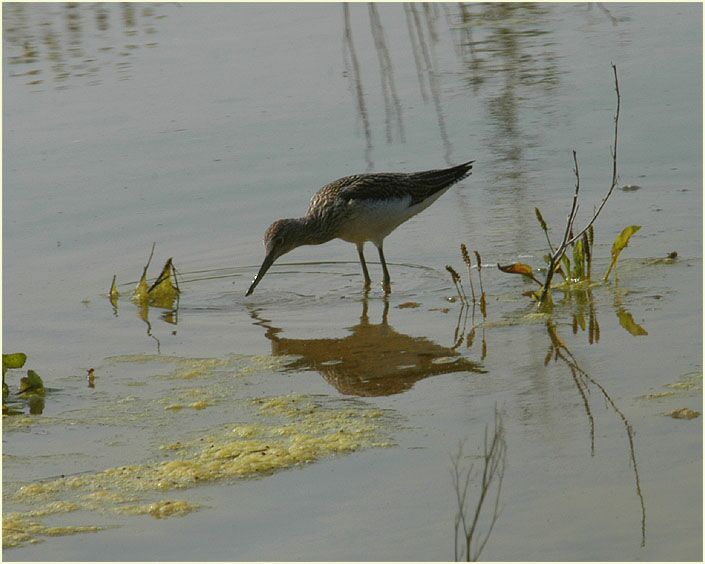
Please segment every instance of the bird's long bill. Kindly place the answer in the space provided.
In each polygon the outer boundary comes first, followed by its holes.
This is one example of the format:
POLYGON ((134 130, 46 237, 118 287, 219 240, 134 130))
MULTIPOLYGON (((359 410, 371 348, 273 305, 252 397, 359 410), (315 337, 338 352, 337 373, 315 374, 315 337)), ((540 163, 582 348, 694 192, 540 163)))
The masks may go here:
POLYGON ((262 279, 266 273, 273 263, 276 257, 272 254, 268 254, 265 258, 257 274, 253 280, 251 285, 247 291, 246 296, 250 296, 253 292, 256 287, 262 279))

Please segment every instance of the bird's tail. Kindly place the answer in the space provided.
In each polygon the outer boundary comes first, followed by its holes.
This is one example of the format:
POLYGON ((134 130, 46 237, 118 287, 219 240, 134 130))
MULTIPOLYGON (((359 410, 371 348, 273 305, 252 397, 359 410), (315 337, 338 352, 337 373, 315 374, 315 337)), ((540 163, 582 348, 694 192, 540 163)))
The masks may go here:
POLYGON ((440 187, 444 187, 450 184, 457 182, 470 174, 471 172, 474 161, 468 161, 468 162, 445 169, 436 169, 418 173, 419 176, 424 178, 430 183, 437 183, 440 187))
POLYGON ((437 169, 415 173, 411 174, 413 184, 419 188, 417 198, 420 201, 433 194, 456 183, 470 175, 474 161, 468 161, 468 162, 445 169, 437 169))

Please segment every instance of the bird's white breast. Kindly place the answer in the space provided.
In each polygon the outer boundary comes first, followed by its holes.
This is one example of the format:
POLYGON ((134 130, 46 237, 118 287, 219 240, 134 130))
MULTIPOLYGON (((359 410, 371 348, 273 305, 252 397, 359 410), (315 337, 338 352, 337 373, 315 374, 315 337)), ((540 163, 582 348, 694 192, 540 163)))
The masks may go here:
POLYGON ((416 205, 410 206, 412 196, 408 195, 399 198, 372 200, 359 200, 351 199, 348 203, 350 213, 341 226, 339 238, 349 242, 358 243, 370 241, 379 246, 385 237, 405 221, 427 208, 448 189, 444 189, 416 205))

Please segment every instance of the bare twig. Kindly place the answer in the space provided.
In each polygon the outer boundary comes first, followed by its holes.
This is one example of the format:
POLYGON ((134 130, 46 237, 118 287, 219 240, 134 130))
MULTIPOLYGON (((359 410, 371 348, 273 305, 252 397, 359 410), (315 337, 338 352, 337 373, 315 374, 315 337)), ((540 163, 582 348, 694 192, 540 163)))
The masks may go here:
POLYGON ((572 232, 578 207, 578 198, 580 187, 579 171, 576 152, 573 150, 573 158, 575 166, 574 170, 576 177, 576 182, 571 209, 567 219, 564 235, 562 242, 550 256, 549 267, 540 297, 539 302, 544 304, 550 289, 550 285, 556 268, 568 247, 581 238, 593 225, 613 191, 617 183, 617 157, 618 127, 621 99, 616 65, 612 63, 617 101, 614 123, 614 143, 611 149, 613 169, 610 187, 588 223, 576 233, 572 232))
POLYGON ((550 289, 550 285, 555 272, 555 268, 563 256, 568 246, 567 240, 569 240, 578 207, 578 198, 580 187, 580 178, 576 151, 573 149, 574 171, 576 180, 571 209, 566 222, 566 227, 562 241, 558 248, 551 254, 548 271, 546 277, 543 287, 540 299, 540 303, 544 302, 546 296, 550 289))
POLYGON ((506 443, 504 439, 504 429, 500 412, 495 406, 494 428, 490 439, 488 426, 485 428, 484 447, 482 458, 483 465, 481 475, 479 496, 470 523, 467 514, 467 503, 469 486, 472 479, 476 476, 472 466, 464 473, 459 466, 462 458, 462 444, 452 462, 452 475, 458 509, 455 519, 455 540, 454 551, 456 560, 476 561, 480 556, 499 517, 500 512, 499 503, 505 468, 506 448, 506 443), (496 483, 493 508, 486 531, 481 537, 477 538, 478 526, 484 505, 492 488, 493 483, 496 483))
POLYGON ((156 245, 156 242, 153 242, 148 260, 143 270, 143 278, 145 278, 146 280, 146 275, 154 253, 156 245))
POLYGON ((614 143, 611 149, 613 164, 612 178, 610 187, 597 209, 594 213, 592 218, 584 228, 567 241, 567 245, 571 244, 581 237, 593 224, 599 215, 602 209, 612 193, 618 181, 617 168, 617 153, 618 131, 618 124, 620 109, 620 102, 621 100, 616 66, 612 63, 612 67, 615 81, 615 87, 617 98, 617 104, 614 122, 614 143))

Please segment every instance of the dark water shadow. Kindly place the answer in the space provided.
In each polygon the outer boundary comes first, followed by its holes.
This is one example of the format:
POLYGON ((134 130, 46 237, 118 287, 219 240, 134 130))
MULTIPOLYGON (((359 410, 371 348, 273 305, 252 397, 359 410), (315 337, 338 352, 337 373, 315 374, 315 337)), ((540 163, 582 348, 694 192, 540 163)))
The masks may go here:
POLYGON ((286 366, 285 371, 316 370, 330 384, 342 394, 360 396, 384 396, 402 393, 412 388, 415 383, 428 377, 459 372, 486 373, 481 365, 466 358, 452 348, 442 346, 424 337, 415 337, 397 332, 388 322, 389 302, 385 299, 381 322, 376 324, 370 322, 368 315, 368 300, 364 297, 359 324, 349 328, 350 334, 344 338, 292 339, 281 336, 283 330, 272 325, 271 321, 263 318, 259 309, 250 308, 250 314, 256 323, 265 329, 265 337, 271 341, 272 354, 276 356, 291 355, 300 357, 286 366))

